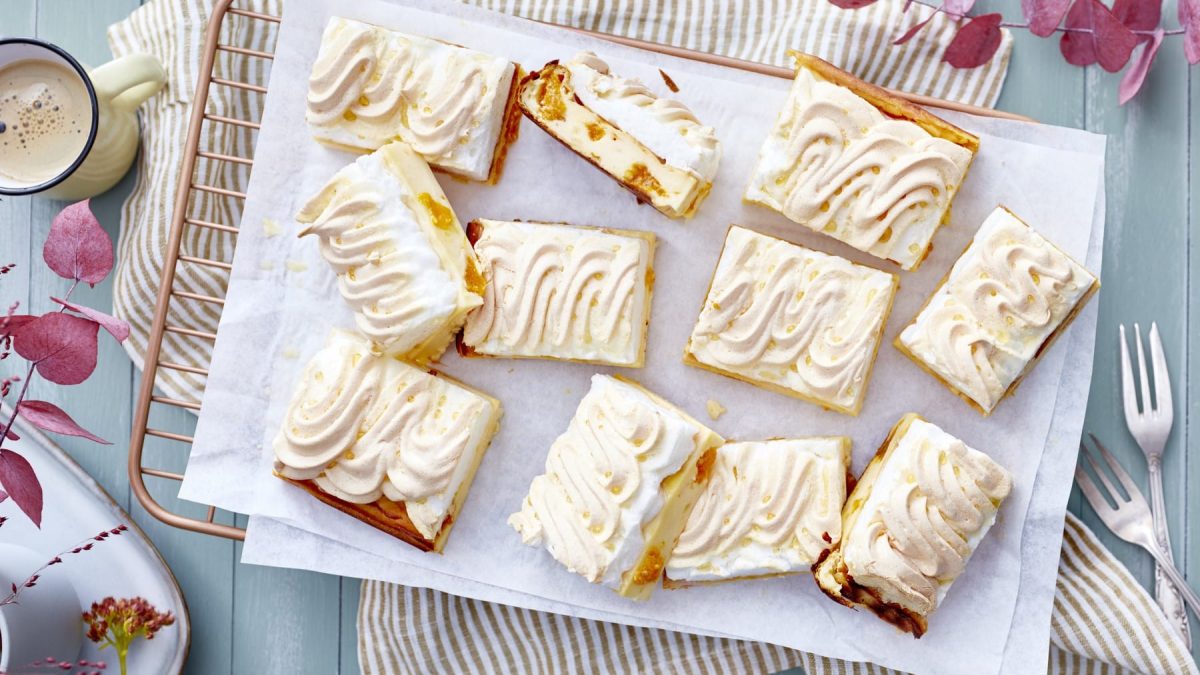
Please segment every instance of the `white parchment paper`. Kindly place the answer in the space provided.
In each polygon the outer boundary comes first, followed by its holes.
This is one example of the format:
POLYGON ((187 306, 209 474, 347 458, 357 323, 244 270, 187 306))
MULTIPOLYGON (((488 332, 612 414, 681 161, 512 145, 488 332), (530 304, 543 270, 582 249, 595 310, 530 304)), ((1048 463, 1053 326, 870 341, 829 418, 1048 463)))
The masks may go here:
POLYGON ((439 0, 399 3, 292 0, 281 31, 229 292, 182 496, 307 530, 322 546, 298 547, 299 537, 270 536, 271 523, 256 520, 245 553, 250 561, 383 579, 573 615, 769 641, 821 654, 920 672, 998 672, 1014 658, 1046 658, 1049 609, 1065 504, 1089 386, 1095 303, 995 415, 985 420, 889 346, 993 207, 1001 202, 1099 274, 1103 222, 1103 138, 1072 130, 962 116, 952 120, 982 136, 982 149, 955 203, 953 222, 935 238, 935 249, 918 274, 904 273, 862 414, 854 419, 681 364, 680 359, 729 223, 738 223, 868 264, 880 263, 739 199, 759 148, 786 94, 786 81, 620 47, 563 31, 439 0), (860 470, 893 423, 908 410, 920 413, 1006 465, 1016 485, 996 525, 931 621, 928 635, 917 642, 866 614, 847 610, 822 597, 809 577, 795 577, 658 593, 646 603, 633 603, 564 571, 542 550, 523 546, 504 520, 518 505, 532 477, 542 470, 546 449, 567 424, 595 366, 446 356, 439 368, 501 399, 506 413, 443 556, 424 554, 307 496, 271 476, 271 442, 300 371, 333 327, 353 324, 313 241, 294 238, 296 208, 353 156, 311 142, 304 124, 306 82, 324 24, 333 12, 507 56, 531 69, 586 47, 604 56, 618 73, 635 75, 664 93, 659 67, 679 85, 681 98, 718 131, 725 153, 713 192, 692 221, 668 221, 525 121, 498 186, 482 186, 441 178, 461 222, 475 217, 540 219, 655 231, 659 238, 655 291, 646 368, 623 371, 702 419, 706 400, 716 399, 729 411, 711 426, 729 439, 845 433, 854 439, 855 471, 860 470), (267 221, 278 222, 284 233, 273 236, 267 221))

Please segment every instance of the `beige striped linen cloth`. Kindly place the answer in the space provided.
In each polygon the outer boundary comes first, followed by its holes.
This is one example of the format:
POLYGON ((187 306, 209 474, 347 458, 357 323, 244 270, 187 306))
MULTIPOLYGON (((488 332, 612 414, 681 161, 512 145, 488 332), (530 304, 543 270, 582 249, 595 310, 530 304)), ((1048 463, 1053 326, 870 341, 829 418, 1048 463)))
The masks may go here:
MULTIPOLYGON (((442 672, 765 672, 800 666, 810 674, 892 672, 872 665, 831 660, 777 646, 591 621, 466 599, 434 591, 371 581, 363 582, 359 617, 359 657, 363 671, 372 675, 442 672)), ((813 52, 881 85, 988 107, 999 97, 1012 47, 1008 34, 992 63, 971 71, 952 70, 939 59, 956 26, 938 15, 918 38, 902 47, 891 47, 890 39, 923 16, 920 6, 903 15, 903 0, 885 0, 854 12, 835 9, 824 0, 660 0, 467 0, 483 7, 517 15, 785 66, 785 48, 813 52)), ((108 31, 114 55, 148 51, 163 60, 169 76, 167 89, 143 108, 143 147, 135 189, 123 208, 113 308, 133 327, 126 349, 139 364, 145 351, 162 267, 205 26, 214 0, 151 0, 108 31)), ((1199 673, 1191 658, 1140 585, 1079 520, 1068 515, 1053 611, 1050 671, 1057 673, 1199 673)), ((236 225, 241 204, 215 193, 204 193, 189 206, 188 218, 199 223, 184 230, 184 255, 230 261, 235 234, 203 223, 236 225)), ((166 334, 161 359, 205 368, 211 356, 211 342, 186 332, 215 333, 220 306, 173 297, 168 323, 183 330, 166 334)), ((233 16, 225 19, 221 43, 269 52, 274 43, 274 25, 233 16)), ((223 296, 227 277, 222 268, 181 261, 175 289, 206 296, 223 296)), ((252 156, 253 129, 213 123, 202 134, 201 149, 245 157, 252 156)), ((216 85, 210 89, 212 114, 258 120, 262 96, 216 85)), ((240 191, 249 175, 246 166, 201 160, 193 178, 196 183, 240 191)), ((270 62, 222 53, 217 62, 217 77, 265 84, 270 62)), ((158 386, 170 396, 198 402, 203 392, 203 377, 182 371, 160 371, 158 386)), ((237 6, 279 15, 283 0, 241 0, 237 6)))

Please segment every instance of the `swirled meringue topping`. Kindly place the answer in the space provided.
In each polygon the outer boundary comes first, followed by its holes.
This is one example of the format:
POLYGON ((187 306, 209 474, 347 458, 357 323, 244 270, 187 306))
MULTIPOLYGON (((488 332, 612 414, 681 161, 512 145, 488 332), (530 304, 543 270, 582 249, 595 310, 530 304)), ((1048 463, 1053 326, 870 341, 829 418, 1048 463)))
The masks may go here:
POLYGON ((723 373, 788 393, 849 414, 856 414, 861 406, 869 375, 897 283, 893 275, 733 225, 729 231, 705 303, 688 344, 688 354, 699 363, 723 373))
POLYGON ((1003 207, 996 208, 983 223, 972 242, 918 316, 902 332, 897 341, 909 354, 939 375, 949 385, 975 402, 986 414, 991 412, 1040 352, 1049 339, 1068 321, 1098 283, 1093 275, 1003 207))
POLYGON ((936 608, 955 579, 960 575, 979 542, 994 523, 999 506, 1013 488, 1009 472, 987 456, 930 423, 913 415, 904 432, 895 439, 873 476, 869 467, 851 497, 852 502, 868 494, 853 517, 844 523, 842 554, 847 571, 856 584, 873 590, 882 601, 896 604, 924 617, 936 608))
POLYGON ((327 345, 309 361, 273 445, 279 474, 297 480, 313 480, 322 491, 351 504, 369 504, 381 498, 404 503, 409 517, 424 538, 435 539, 449 513, 455 497, 488 444, 499 410, 495 402, 442 377, 436 376, 393 358, 374 354, 369 340, 341 330, 333 332, 327 345))
POLYGON ((696 505, 667 565, 667 575, 671 580, 701 582, 808 571, 823 550, 840 539, 842 506, 846 495, 846 479, 851 441, 845 436, 729 443, 719 448, 708 486, 696 505))
POLYGON ((938 226, 946 219, 953 198, 964 178, 974 153, 948 140, 936 137, 911 121, 890 117, 847 87, 822 79, 806 67, 799 67, 786 104, 764 145, 744 199, 772 208, 797 223, 833 237, 867 253, 896 262, 909 271, 922 261, 938 226))
POLYGON ((709 184, 715 179, 721 155, 721 149, 713 128, 701 124, 690 109, 678 100, 660 97, 637 79, 623 78, 612 73, 607 63, 591 52, 584 51, 563 64, 570 73, 575 93, 583 104, 613 125, 627 132, 668 163, 674 166, 688 169, 709 184))
POLYGON ((592 377, 590 390, 582 400, 567 430, 551 445, 544 473, 534 478, 520 510, 508 519, 526 544, 545 546, 552 556, 571 571, 615 589, 620 587, 623 575, 634 568, 654 534, 643 531, 667 505, 661 487, 663 481, 680 471, 699 448, 700 438, 711 433, 674 409, 659 404, 640 388, 599 373, 592 377))
POLYGON ((487 180, 500 139, 515 66, 505 59, 423 37, 413 36, 334 16, 327 24, 309 82, 307 118, 311 131, 319 141, 367 152, 393 140, 404 140, 433 165, 475 180, 487 180))
POLYGON ((478 220, 470 226, 478 235, 473 244, 487 282, 483 304, 468 316, 462 342, 480 354, 515 357, 544 357, 634 366, 642 362, 652 282, 653 235, 648 233, 618 232, 559 224, 478 220))
POLYGON ((340 293, 355 312, 357 328, 386 351, 424 362, 439 355, 471 309, 482 302, 469 277, 476 273, 473 253, 438 184, 424 162, 402 143, 391 143, 341 169, 320 192, 296 215, 299 222, 309 224, 302 233, 318 236, 320 252, 336 273, 340 293))

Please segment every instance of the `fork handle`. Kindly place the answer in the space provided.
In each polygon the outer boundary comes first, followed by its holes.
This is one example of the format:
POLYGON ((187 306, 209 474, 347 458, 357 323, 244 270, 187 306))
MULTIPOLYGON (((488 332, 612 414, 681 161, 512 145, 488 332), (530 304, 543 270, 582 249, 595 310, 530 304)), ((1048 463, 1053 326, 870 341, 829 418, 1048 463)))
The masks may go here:
MULTIPOLYGON (((1160 457, 1152 456, 1148 462, 1148 479, 1151 496, 1150 504, 1153 520, 1155 538, 1160 548, 1170 562, 1174 562, 1171 549, 1162 484, 1162 467, 1160 457)), ((1161 564, 1156 564, 1155 575, 1155 597, 1171 625, 1175 628, 1190 649, 1191 644, 1189 622, 1180 594, 1166 577, 1161 564)))
POLYGON ((1173 583, 1195 615, 1200 616, 1200 598, 1189 585, 1174 565, 1157 546, 1142 545, 1158 563, 1161 569, 1173 583))

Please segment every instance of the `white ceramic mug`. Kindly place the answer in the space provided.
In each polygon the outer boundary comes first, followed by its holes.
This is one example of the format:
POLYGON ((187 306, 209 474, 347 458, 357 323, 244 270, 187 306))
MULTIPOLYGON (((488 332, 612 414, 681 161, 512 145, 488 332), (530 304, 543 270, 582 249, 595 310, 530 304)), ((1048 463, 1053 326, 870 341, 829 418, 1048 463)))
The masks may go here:
MULTIPOLYGON (((17 603, 0 606, 0 672, 22 673, 31 664, 49 657, 72 662, 78 658, 83 639, 83 627, 81 603, 73 586, 66 576, 52 567, 39 578, 35 586, 21 590, 17 603)), ((46 556, 26 548, 9 544, 0 544, 0 588, 6 597, 11 584, 20 585, 47 560, 46 556)))
MULTIPOLYGON (((66 90, 78 92, 80 100, 73 102, 70 115, 83 142, 71 147, 70 156, 44 166, 36 159, 30 159, 28 174, 18 169, 6 173, 0 165, 0 194, 23 194, 42 193, 53 198, 76 200, 98 195, 115 185, 129 169, 136 155, 139 141, 136 108, 164 87, 166 77, 161 63, 149 54, 128 55, 89 71, 60 47, 32 38, 0 39, 0 112, 4 111, 4 97, 17 96, 16 89, 5 90, 12 82, 3 75, 27 70, 30 63, 53 64, 68 78, 66 90)), ((12 129, 20 123, 15 118, 8 120, 0 119, 8 127, 0 132, 0 143, 20 143, 17 133, 40 131, 37 127, 12 129)), ((13 103, 6 113, 14 116, 13 103)))

